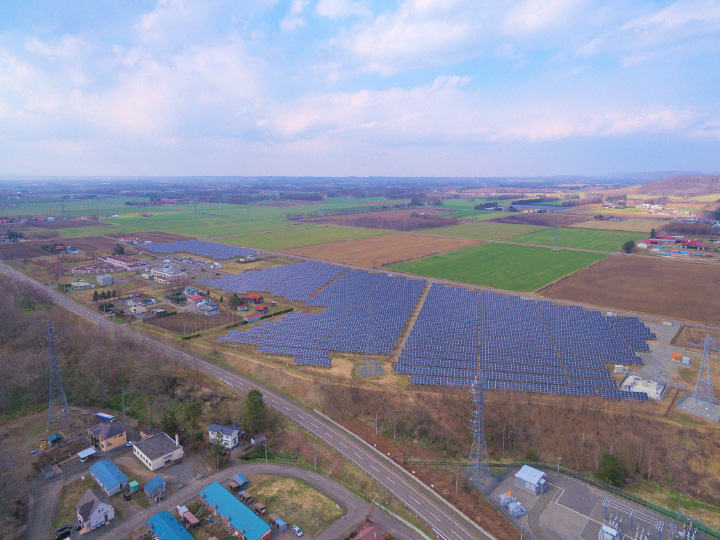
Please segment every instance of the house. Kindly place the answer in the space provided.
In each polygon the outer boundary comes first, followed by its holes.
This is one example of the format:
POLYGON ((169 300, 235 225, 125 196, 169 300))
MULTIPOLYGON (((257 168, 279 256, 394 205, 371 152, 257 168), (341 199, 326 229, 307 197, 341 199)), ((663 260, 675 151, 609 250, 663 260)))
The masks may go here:
POLYGON ((636 245, 638 248, 645 249, 651 246, 652 245, 650 241, 650 239, 646 239, 637 243, 636 245))
POLYGON ((102 422, 89 428, 87 432, 89 438, 92 445, 102 451, 108 451, 121 446, 127 442, 127 434, 125 429, 116 423, 102 422))
POLYGON ((257 304, 255 308, 256 312, 263 313, 261 314, 265 314, 269 311, 267 307, 261 304, 257 304))
POLYGON ((240 311, 249 311, 249 307, 245 304, 241 304, 237 306, 237 310, 240 311))
POLYGON ((241 534, 245 540, 270 540, 271 530, 270 526, 216 481, 202 490, 199 494, 204 504, 216 515, 220 516, 223 523, 229 527, 235 535, 241 534))
POLYGON ((96 277, 96 283, 100 286, 108 286, 113 285, 114 281, 113 277, 107 274, 101 274, 96 277))
POLYGON ((144 486, 143 489, 147 497, 152 498, 157 497, 163 493, 166 489, 165 480, 159 475, 157 475, 144 486))
POLYGON ((219 305, 211 302, 207 302, 199 306, 199 310, 200 314, 207 316, 212 316, 220 314, 219 305))
POLYGON ((184 452, 183 447, 179 444, 179 440, 178 436, 174 439, 162 432, 136 442, 133 446, 133 452, 136 457, 152 471, 159 469, 170 463, 181 460, 184 456, 184 452))
POLYGON ((186 286, 183 292, 186 297, 193 296, 202 296, 202 293, 197 289, 191 286, 186 286))
POLYGON ((76 506, 76 519, 79 532, 83 534, 102 526, 106 525, 114 519, 114 507, 105 493, 88 488, 76 506))
POLYGON ((143 269, 147 267, 147 263, 144 261, 135 257, 124 255, 111 255, 111 256, 100 257, 100 261, 125 270, 132 270, 143 269))
POLYGON ((355 535, 354 540, 384 540, 385 537, 378 527, 373 523, 367 520, 358 530, 357 534, 355 535))
POLYGON ((263 301, 263 297, 257 294, 251 293, 246 295, 246 298, 256 304, 261 304, 263 301))
POLYGON ((73 289, 80 290, 84 290, 91 289, 93 286, 84 279, 82 278, 78 278, 80 279, 76 279, 71 282, 71 286, 73 289))
POLYGON ((187 272, 171 268, 152 268, 151 273, 152 279, 160 284, 167 285, 179 283, 187 279, 187 272))
POLYGON ((218 443, 229 449, 233 448, 239 444, 239 438, 244 432, 240 430, 237 426, 231 426, 229 427, 216 424, 212 424, 208 429, 209 441, 212 443, 218 443))
POLYGON ((188 301, 194 304, 198 304, 198 303, 203 301, 204 297, 200 295, 196 294, 192 294, 194 295, 187 296, 187 301, 188 301))
POLYGON ((117 467, 111 460, 105 459, 94 464, 89 467, 90 473, 101 488, 108 496, 114 495, 127 487, 128 483, 128 479, 117 467))
POLYGON ((166 510, 154 515, 147 523, 153 538, 157 540, 194 540, 188 531, 174 518, 170 512, 166 510))
POLYGON ((524 465, 515 475, 515 480, 514 485, 519 488, 532 494, 538 495, 547 491, 546 473, 526 465, 524 465))
POLYGON ((143 314, 147 312, 148 310, 144 306, 140 305, 135 305, 128 309, 130 313, 135 316, 143 314))
POLYGON ((695 239, 693 240, 688 240, 682 243, 682 249, 694 249, 703 251, 707 249, 707 244, 704 242, 695 239))
POLYGON ((138 433, 140 434, 141 440, 149 438, 161 432, 158 430, 147 428, 138 428, 138 433))

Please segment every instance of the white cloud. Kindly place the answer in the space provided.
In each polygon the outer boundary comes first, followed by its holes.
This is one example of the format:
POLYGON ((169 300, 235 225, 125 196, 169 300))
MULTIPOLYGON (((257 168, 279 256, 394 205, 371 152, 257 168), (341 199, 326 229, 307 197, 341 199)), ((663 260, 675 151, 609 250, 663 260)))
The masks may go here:
POLYGON ((525 0, 510 10, 505 16, 503 22, 503 28, 506 34, 511 35, 533 34, 562 26, 572 19, 584 2, 583 0, 525 0))
POLYGON ((321 16, 333 19, 345 18, 355 16, 363 16, 371 14, 369 9, 359 2, 351 0, 319 0, 316 6, 316 12, 321 16))
POLYGON ((305 9, 309 5, 309 0, 292 0, 290 8, 286 15, 280 22, 280 26, 282 30, 289 31, 293 30, 301 26, 305 26, 307 24, 302 16, 305 9))

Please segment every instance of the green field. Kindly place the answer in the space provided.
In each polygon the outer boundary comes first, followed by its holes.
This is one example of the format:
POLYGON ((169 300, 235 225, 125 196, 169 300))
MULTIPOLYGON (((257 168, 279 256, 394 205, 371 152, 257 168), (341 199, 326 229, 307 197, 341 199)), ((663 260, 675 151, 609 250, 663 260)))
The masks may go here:
POLYGON ((480 210, 460 210, 462 211, 448 212, 444 212, 437 215, 448 217, 456 217, 460 219, 471 218, 475 218, 478 220, 488 220, 502 217, 511 214, 508 212, 504 212, 480 210))
POLYGON ((396 270, 426 276, 520 292, 531 292, 606 258, 606 255, 577 251, 559 250, 537 247, 492 243, 475 246, 444 254, 435 255, 421 259, 399 263, 389 267, 396 270))
POLYGON ((270 250, 280 250, 334 242, 346 240, 352 240, 391 233, 387 231, 373 230, 334 226, 323 226, 272 233, 254 234, 222 239, 221 242, 242 246, 270 250))
POLYGON ((543 226, 509 224, 481 221, 477 222, 470 222, 429 230, 422 231, 426 234, 485 240, 499 240, 527 234, 533 232, 543 229, 543 226))
MULTIPOLYGON (((647 236, 643 234, 628 232, 557 227, 557 247, 573 248, 603 251, 618 251, 627 240, 639 241, 647 236)), ((553 246, 554 236, 554 230, 550 228, 523 236, 514 237, 510 241, 519 243, 549 246, 553 246)))

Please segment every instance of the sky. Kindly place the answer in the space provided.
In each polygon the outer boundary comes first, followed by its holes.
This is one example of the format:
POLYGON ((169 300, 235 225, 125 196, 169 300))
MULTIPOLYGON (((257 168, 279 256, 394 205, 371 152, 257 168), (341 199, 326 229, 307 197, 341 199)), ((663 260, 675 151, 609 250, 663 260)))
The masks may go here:
POLYGON ((641 1, 637 0, 132 0, 6 0, 0 3, 0 175, 33 175, 529 176, 567 174, 595 175, 660 170, 720 171, 720 0, 641 1))

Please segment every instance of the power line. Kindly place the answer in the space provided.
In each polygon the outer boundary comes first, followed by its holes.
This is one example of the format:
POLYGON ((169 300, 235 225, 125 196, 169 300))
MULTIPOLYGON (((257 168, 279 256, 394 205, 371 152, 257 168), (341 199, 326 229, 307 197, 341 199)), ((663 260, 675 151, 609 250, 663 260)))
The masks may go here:
POLYGON ((47 425, 48 432, 54 424, 64 424, 69 421, 70 415, 60 373, 56 347, 56 341, 53 326, 51 321, 48 322, 48 337, 50 368, 49 381, 49 399, 47 425))

